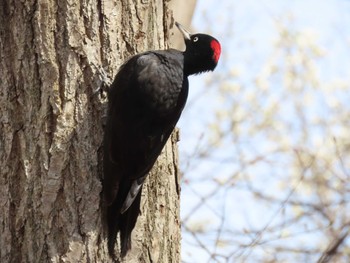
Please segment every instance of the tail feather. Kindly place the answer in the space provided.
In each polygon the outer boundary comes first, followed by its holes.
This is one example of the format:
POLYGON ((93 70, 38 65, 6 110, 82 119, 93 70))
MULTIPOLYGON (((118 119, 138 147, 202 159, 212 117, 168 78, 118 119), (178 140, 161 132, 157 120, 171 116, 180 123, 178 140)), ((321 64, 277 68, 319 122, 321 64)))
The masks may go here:
POLYGON ((140 191, 132 204, 129 208, 129 209, 124 212, 121 217, 120 224, 119 222, 120 236, 121 255, 123 258, 126 254, 131 248, 131 235, 132 231, 136 225, 137 219, 140 213, 140 209, 141 191, 140 191))
POLYGON ((114 201, 111 205, 107 207, 107 216, 108 236, 108 248, 109 254, 113 257, 115 256, 114 249, 117 235, 119 231, 119 228, 120 214, 118 211, 118 202, 114 201))
POLYGON ((114 257, 114 251, 117 234, 120 233, 120 245, 121 257, 124 257, 131 248, 131 234, 136 224, 137 219, 140 213, 141 190, 140 190, 131 206, 122 214, 121 211, 121 207, 124 202, 121 202, 119 198, 119 193, 113 204, 107 208, 108 232, 108 250, 110 255, 114 257))

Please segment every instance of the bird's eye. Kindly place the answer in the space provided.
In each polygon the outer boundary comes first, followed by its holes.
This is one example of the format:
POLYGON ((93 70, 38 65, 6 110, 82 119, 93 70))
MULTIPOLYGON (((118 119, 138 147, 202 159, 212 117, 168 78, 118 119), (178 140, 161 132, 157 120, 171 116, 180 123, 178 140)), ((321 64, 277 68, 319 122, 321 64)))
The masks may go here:
POLYGON ((194 37, 193 40, 193 42, 196 42, 200 39, 198 37, 194 37))

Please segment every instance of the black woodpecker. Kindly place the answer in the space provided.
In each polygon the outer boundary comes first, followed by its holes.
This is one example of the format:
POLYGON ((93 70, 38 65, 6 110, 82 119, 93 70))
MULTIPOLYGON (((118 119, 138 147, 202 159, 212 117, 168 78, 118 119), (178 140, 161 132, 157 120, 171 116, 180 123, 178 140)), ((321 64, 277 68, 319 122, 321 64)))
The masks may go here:
POLYGON ((218 62, 221 51, 220 43, 214 37, 204 34, 190 34, 183 26, 176 22, 175 24, 182 33, 187 47, 184 52, 173 49, 165 50, 149 51, 133 56, 122 65, 113 82, 108 93, 108 111, 104 137, 104 174, 103 189, 107 210, 108 244, 109 253, 114 257, 114 248, 117 235, 120 232, 120 247, 121 254, 123 258, 131 247, 131 233, 135 226, 140 210, 140 203, 142 186, 148 174, 162 150, 179 119, 187 99, 189 86, 188 81, 188 76, 214 70, 218 62))

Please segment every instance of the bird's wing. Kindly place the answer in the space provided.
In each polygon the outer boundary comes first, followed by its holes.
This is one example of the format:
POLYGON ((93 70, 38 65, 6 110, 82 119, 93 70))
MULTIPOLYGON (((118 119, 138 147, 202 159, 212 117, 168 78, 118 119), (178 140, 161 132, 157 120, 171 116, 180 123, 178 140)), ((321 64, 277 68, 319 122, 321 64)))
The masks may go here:
POLYGON ((158 118, 164 116, 173 114, 179 110, 179 103, 182 104, 179 100, 180 93, 182 92, 184 78, 183 71, 183 56, 180 52, 172 53, 171 52, 165 53, 160 51, 158 52, 152 52, 144 54, 138 58, 137 62, 135 79, 137 79, 136 91, 142 96, 143 101, 149 108, 149 109, 154 111, 158 118))
POLYGON ((176 57, 169 57, 153 52, 147 52, 131 59, 120 70, 111 86, 109 101, 109 115, 106 128, 105 143, 106 168, 105 179, 107 194, 107 203, 112 202, 118 194, 120 181, 128 179, 132 185, 128 195, 128 201, 124 208, 130 205, 140 189, 146 175, 154 164, 177 122, 187 98, 188 83, 184 79, 182 66, 176 57))
POLYGON ((179 118, 187 98, 188 87, 187 80, 184 84, 183 70, 179 60, 166 58, 161 54, 153 53, 149 53, 139 57, 136 68, 137 76, 134 76, 138 83, 133 87, 136 87, 136 91, 141 100, 140 103, 143 104, 150 114, 145 119, 141 128, 143 138, 139 138, 141 142, 143 155, 142 162, 144 165, 139 167, 136 178, 132 182, 130 189, 121 209, 122 214, 128 209, 138 194, 149 171, 151 169, 173 130, 179 118))
POLYGON ((129 208, 133 203, 135 199, 141 190, 142 188, 142 186, 147 176, 147 174, 146 173, 143 177, 136 179, 132 181, 132 184, 124 202, 121 208, 120 213, 122 214, 129 209, 129 208))
POLYGON ((142 177, 150 170, 165 144, 176 124, 180 116, 187 97, 188 84, 184 86, 183 68, 178 58, 170 53, 163 54, 163 53, 150 52, 142 55, 137 59, 133 77, 134 82, 132 88, 133 96, 137 102, 135 106, 137 115, 134 120, 135 136, 137 140, 134 151, 139 153, 140 168, 135 175, 135 179, 142 177))

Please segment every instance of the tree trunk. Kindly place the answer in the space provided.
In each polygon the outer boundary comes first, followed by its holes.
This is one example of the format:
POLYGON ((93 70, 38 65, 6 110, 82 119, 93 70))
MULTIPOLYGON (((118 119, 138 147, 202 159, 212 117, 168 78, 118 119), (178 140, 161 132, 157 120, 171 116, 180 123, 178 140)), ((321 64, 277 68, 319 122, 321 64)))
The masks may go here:
MULTIPOLYGON (((131 55, 147 50, 167 47, 168 36, 171 14, 166 0, 104 1, 65 0, 61 1, 45 0, 29 1, 1 0, 0 5, 0 157, 0 202, 2 210, 0 214, 0 262, 111 262, 106 245, 106 229, 103 215, 101 197, 102 183, 101 146, 103 134, 103 118, 106 107, 105 97, 95 92, 101 84, 101 65, 112 79, 120 64, 131 55)), ((145 186, 142 196, 141 214, 133 234, 133 247, 125 261, 130 262, 180 262, 179 188, 177 162, 176 135, 165 148, 145 186)))

